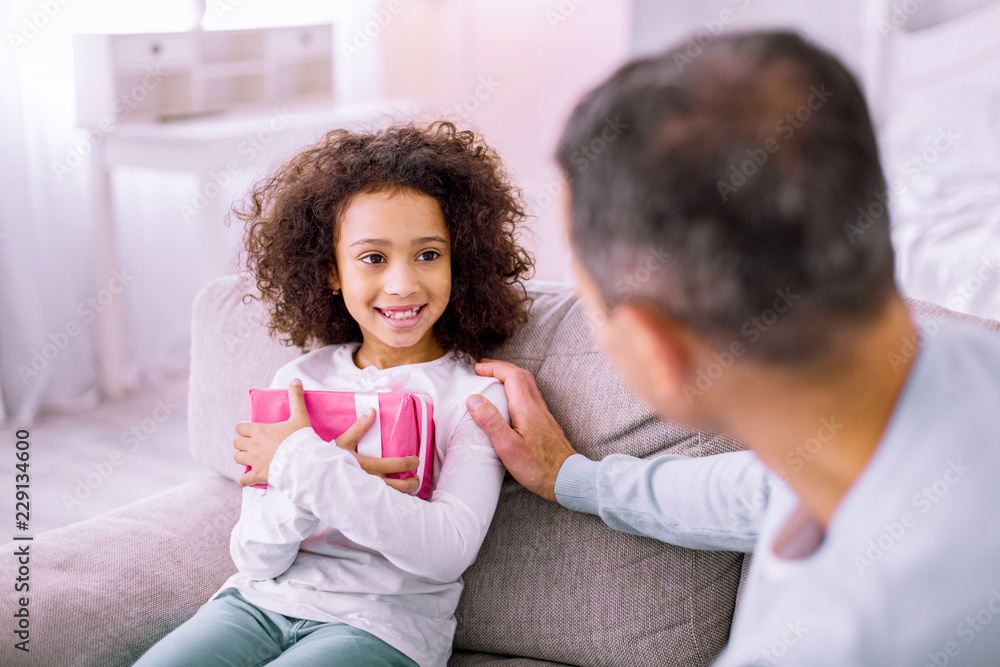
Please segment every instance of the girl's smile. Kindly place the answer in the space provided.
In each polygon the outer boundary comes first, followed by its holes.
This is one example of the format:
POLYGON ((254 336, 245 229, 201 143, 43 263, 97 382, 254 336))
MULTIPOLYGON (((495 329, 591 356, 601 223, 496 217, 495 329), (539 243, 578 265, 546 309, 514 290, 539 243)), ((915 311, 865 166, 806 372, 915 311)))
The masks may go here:
POLYGON ((410 307, 382 308, 376 308, 382 316, 389 320, 389 325, 399 328, 409 328, 416 325, 420 320, 426 304, 423 305, 410 307))
POLYGON ((444 353, 433 334, 433 325, 444 312, 450 299, 451 277, 449 232, 438 202, 429 196, 412 189, 357 194, 351 199, 339 222, 335 244, 336 266, 330 281, 332 288, 341 290, 346 307, 362 330, 363 342, 355 357, 356 364, 362 367, 372 365, 381 368, 436 359, 444 353))

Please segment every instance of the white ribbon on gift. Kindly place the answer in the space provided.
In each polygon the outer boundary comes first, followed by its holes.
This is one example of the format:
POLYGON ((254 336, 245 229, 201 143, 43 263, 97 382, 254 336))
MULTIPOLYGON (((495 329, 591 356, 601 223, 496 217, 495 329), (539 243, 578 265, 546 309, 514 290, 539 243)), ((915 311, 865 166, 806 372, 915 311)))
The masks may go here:
POLYGON ((405 386, 410 376, 409 370, 396 373, 381 371, 372 365, 363 369, 359 375, 352 377, 352 381, 355 398, 356 415, 358 419, 370 409, 374 408, 376 417, 374 424, 360 439, 357 450, 359 454, 372 457, 381 457, 382 451, 382 444, 378 394, 384 392, 394 392, 405 386))
MULTIPOLYGON (((382 439, 378 395, 382 393, 399 391, 405 387, 410 378, 410 372, 406 370, 395 372, 388 369, 381 371, 373 366, 363 368, 360 374, 351 378, 355 399, 356 414, 358 419, 370 409, 374 408, 376 417, 374 425, 360 438, 357 449, 358 453, 365 456, 382 457, 382 439)), ((420 427, 420 448, 418 453, 419 463, 417 470, 421 481, 420 487, 425 486, 424 475, 427 456, 433 456, 433 443, 428 442, 429 417, 428 408, 430 397, 420 392, 409 390, 406 392, 415 396, 418 400, 421 412, 420 427)), ((414 494, 420 492, 418 487, 414 494)))

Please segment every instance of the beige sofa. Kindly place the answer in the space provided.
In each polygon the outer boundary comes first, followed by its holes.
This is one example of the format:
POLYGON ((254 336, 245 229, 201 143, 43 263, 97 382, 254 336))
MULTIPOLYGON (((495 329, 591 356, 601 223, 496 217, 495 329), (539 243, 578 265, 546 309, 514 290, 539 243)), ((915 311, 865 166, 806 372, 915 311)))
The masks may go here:
MULTIPOLYGON (((229 534, 239 515, 240 491, 234 481, 242 469, 232 460, 234 425, 245 418, 247 389, 269 385, 275 369, 302 352, 268 338, 259 301, 243 302, 248 285, 229 275, 209 283, 194 301, 189 399, 189 445, 196 458, 220 474, 207 480, 190 482, 90 520, 37 536, 30 544, 30 653, 15 650, 12 635, 19 594, 12 590, 18 567, 15 542, 0 547, 0 578, 5 584, 0 664, 54 667, 129 665, 152 644, 195 612, 235 569, 228 552, 229 534)), ((598 518, 571 512, 530 494, 508 475, 493 524, 477 561, 467 572, 451 666, 564 664, 587 666, 706 665, 727 640, 745 560, 741 554, 687 550, 607 529, 598 518)), ((620 451, 647 458, 666 452, 698 456, 739 449, 740 444, 729 437, 695 432, 657 420, 623 384, 595 346, 586 316, 568 286, 533 281, 529 288, 534 301, 529 325, 493 355, 530 369, 567 435, 580 451, 595 459, 620 451)), ((911 302, 914 312, 974 320, 928 304, 911 302)), ((1000 323, 980 320, 980 324, 1000 333, 1000 323)))

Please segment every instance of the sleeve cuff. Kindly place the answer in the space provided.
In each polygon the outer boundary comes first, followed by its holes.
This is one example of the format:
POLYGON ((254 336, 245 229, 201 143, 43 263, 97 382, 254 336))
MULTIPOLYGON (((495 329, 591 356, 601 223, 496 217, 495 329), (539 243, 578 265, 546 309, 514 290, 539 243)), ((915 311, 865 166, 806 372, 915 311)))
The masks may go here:
POLYGON ((581 454, 573 454, 564 461, 557 475, 554 491, 558 503, 568 509, 595 515, 599 515, 599 509, 597 497, 597 478, 600 462, 591 460, 581 454))

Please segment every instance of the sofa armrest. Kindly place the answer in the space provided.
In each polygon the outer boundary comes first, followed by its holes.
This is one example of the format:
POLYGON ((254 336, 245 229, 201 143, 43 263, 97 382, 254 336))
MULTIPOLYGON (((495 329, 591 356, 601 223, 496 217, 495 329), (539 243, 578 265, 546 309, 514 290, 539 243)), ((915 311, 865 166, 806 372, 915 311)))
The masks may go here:
POLYGON ((0 600, 4 640, 0 646, 0 665, 117 666, 131 665, 149 646, 192 615, 236 570, 229 555, 229 538, 240 512, 240 490, 233 481, 217 475, 186 483, 89 520, 37 535, 30 541, 16 541, 0 546, 0 578, 7 593, 0 600), (20 597, 28 597, 29 653, 16 649, 13 636, 20 597), (28 546, 28 592, 17 592, 13 588, 19 573, 18 550, 28 546))

